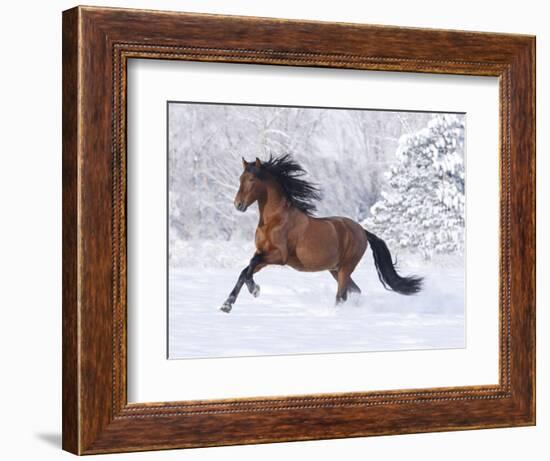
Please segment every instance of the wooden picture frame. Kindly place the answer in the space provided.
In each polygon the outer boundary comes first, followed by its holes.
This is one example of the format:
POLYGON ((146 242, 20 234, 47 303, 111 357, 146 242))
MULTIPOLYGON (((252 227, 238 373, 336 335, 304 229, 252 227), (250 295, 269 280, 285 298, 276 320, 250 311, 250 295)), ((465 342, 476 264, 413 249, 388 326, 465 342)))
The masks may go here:
POLYGON ((530 36, 286 20, 87 7, 76 7, 63 13, 63 449, 76 454, 86 454, 407 433, 534 425, 535 421, 535 38, 530 36), (126 391, 127 354, 126 345, 126 62, 132 58, 205 61, 491 76, 500 78, 500 340, 498 385, 296 396, 140 404, 128 403, 126 391))

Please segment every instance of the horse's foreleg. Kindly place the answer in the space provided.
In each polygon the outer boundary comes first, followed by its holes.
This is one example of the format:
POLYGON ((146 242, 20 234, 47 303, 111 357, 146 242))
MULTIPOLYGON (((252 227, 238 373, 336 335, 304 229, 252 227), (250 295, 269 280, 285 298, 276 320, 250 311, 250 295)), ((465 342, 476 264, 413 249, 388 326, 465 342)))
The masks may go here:
POLYGON ((221 308, 222 311, 228 313, 230 312, 242 288, 243 284, 246 284, 249 291, 253 296, 258 297, 260 288, 253 280, 252 274, 258 270, 259 265, 261 265, 261 254, 256 254, 251 260, 248 266, 242 270, 236 283, 233 289, 221 308))
POLYGON ((232 310, 233 305, 237 298, 243 285, 245 282, 246 276, 249 266, 246 266, 241 272, 235 285, 233 289, 224 303, 220 309, 224 312, 228 313, 232 310))
POLYGON ((259 293, 260 288, 253 279, 253 275, 268 265, 281 265, 286 263, 287 256, 285 252, 279 248, 275 248, 268 252, 257 252, 251 260, 248 269, 245 282, 250 293, 257 297, 259 293))
POLYGON ((259 296, 260 287, 254 282, 253 275, 266 266, 270 264, 284 264, 286 261, 282 253, 279 249, 276 249, 268 253, 256 253, 246 268, 242 270, 235 286, 221 308, 222 311, 226 312, 230 312, 239 294, 244 283, 247 287, 250 293, 255 297, 259 296))
POLYGON ((249 292, 255 297, 259 297, 260 287, 255 282, 253 278, 253 274, 260 270, 266 264, 262 264, 262 255, 257 252, 251 260, 247 269, 245 280, 246 285, 249 292))

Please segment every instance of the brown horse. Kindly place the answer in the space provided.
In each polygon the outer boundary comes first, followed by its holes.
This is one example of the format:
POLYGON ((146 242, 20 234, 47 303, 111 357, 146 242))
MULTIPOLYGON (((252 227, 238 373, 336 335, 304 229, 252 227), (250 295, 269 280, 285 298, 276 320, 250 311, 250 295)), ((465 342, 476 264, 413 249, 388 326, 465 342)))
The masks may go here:
POLYGON ((252 203, 258 202, 259 216, 255 239, 256 251, 248 266, 243 269, 235 286, 220 310, 230 312, 244 283, 253 296, 258 296, 259 288, 252 275, 269 265, 287 265, 299 271, 314 272, 328 270, 337 282, 336 304, 344 302, 348 294, 354 292, 360 293, 360 289, 352 279, 351 275, 370 244, 379 278, 385 288, 407 295, 416 293, 421 290, 422 279, 418 277, 402 277, 396 271, 389 251, 384 241, 364 229, 356 222, 346 217, 333 217, 319 218, 311 215, 315 210, 314 202, 320 198, 318 188, 302 178, 305 172, 288 154, 261 162, 257 157, 255 162, 246 162, 243 157, 243 172, 240 177, 240 186, 233 203, 238 211, 245 212, 252 203))

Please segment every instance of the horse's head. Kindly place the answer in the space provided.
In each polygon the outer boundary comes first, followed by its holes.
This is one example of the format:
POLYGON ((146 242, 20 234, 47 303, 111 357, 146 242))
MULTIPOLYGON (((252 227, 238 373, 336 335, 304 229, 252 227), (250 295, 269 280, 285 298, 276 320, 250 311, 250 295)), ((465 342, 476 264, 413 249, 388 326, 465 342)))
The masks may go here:
POLYGON ((234 205, 238 211, 245 212, 249 206, 259 199, 265 191, 265 184, 258 176, 261 166, 261 162, 258 158, 253 162, 247 162, 243 157, 242 161, 243 167, 243 172, 240 177, 240 186, 238 191, 234 200, 234 205))

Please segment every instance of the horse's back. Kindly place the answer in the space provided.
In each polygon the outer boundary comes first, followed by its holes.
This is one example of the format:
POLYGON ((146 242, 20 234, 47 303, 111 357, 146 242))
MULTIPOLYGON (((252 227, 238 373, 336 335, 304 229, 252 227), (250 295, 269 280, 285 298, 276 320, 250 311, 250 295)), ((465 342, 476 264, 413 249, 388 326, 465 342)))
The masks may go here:
POLYGON ((367 247, 367 239, 365 231, 361 225, 350 218, 336 216, 324 218, 335 226, 336 231, 338 235, 339 243, 343 257, 353 257, 357 255, 360 259, 364 253, 367 247))
POLYGON ((293 239, 295 243, 294 253, 289 260, 289 264, 296 269, 306 271, 335 270, 342 265, 343 261, 355 256, 360 259, 366 248, 366 234, 360 225, 351 219, 343 217, 328 217, 324 218, 308 217, 307 222, 298 229, 293 239))

